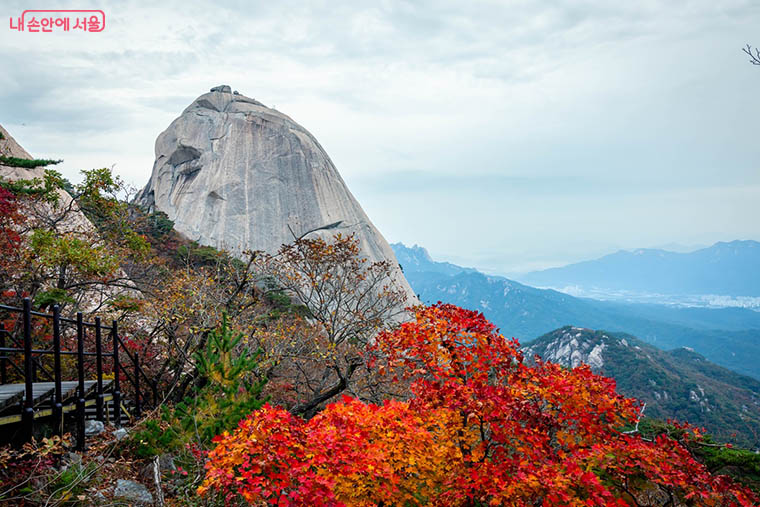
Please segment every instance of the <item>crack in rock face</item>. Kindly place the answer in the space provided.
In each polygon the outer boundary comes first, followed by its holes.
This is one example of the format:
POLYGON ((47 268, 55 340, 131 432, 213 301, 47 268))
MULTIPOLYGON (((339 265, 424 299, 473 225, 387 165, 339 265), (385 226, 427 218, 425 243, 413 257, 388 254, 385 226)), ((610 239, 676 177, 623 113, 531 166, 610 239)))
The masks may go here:
MULTIPOLYGON (((299 235, 330 237, 339 232, 346 234, 355 233, 360 242, 361 254, 373 262, 388 260, 394 266, 399 266, 394 253, 348 189, 326 152, 309 132, 286 115, 255 100, 232 92, 230 85, 220 85, 199 97, 156 139, 155 158, 151 179, 135 199, 140 205, 166 213, 178 232, 201 244, 227 250, 238 255, 247 250, 262 250, 273 253, 299 235), (328 229, 324 227, 336 223, 341 225, 328 229)), ((396 269, 394 280, 408 295, 408 303, 417 302, 416 297, 400 270, 396 269)))

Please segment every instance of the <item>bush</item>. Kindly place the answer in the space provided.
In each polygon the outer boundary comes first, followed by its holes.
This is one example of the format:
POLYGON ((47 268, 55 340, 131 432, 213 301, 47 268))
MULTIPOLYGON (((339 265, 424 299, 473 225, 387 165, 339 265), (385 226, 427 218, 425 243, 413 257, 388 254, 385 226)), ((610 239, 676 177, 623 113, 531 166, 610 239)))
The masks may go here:
POLYGON ((149 226, 149 234, 153 239, 160 240, 166 237, 172 230, 174 225, 173 221, 169 219, 167 214, 161 211, 157 211, 147 216, 147 222, 149 226))

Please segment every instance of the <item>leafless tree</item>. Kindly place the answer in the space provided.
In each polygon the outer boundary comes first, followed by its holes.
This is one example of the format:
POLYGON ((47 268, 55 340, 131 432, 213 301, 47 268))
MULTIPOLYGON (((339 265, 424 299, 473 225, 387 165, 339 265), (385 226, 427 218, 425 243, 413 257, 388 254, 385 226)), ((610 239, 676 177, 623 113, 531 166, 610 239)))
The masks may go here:
MULTIPOLYGON (((299 397, 290 409, 293 413, 310 417, 326 402, 345 391, 359 396, 366 379, 359 371, 365 366, 362 351, 379 331, 395 321, 403 313, 406 300, 405 294, 396 286, 392 276, 392 266, 387 262, 371 262, 362 257, 358 240, 352 236, 347 237, 337 234, 329 241, 319 238, 310 239, 300 238, 290 245, 283 246, 277 255, 262 257, 262 270, 292 297, 293 301, 304 308, 306 320, 311 324, 312 332, 303 334, 296 340, 288 340, 289 346, 282 352, 278 375, 290 379, 299 397)), ((275 350, 270 343, 264 349, 275 350)))

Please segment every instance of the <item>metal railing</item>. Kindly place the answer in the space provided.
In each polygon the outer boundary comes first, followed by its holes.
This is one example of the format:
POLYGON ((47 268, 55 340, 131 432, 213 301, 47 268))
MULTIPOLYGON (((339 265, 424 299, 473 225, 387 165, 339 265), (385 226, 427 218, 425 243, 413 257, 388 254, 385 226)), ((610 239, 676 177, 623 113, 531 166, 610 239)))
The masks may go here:
POLYGON ((52 415, 55 433, 62 433, 65 412, 62 385, 62 356, 76 356, 77 384, 76 403, 77 449, 83 449, 85 436, 85 413, 87 392, 85 388, 85 357, 95 357, 96 390, 95 395, 96 418, 105 422, 107 416, 104 387, 103 358, 111 358, 113 379, 112 384, 111 419, 116 426, 121 425, 122 397, 120 382, 122 376, 132 384, 134 392, 134 412, 136 417, 140 418, 145 394, 141 388, 140 376, 152 390, 154 406, 158 401, 157 383, 149 377, 140 365, 140 358, 137 350, 130 354, 119 335, 118 323, 114 320, 110 326, 103 326, 100 317, 95 317, 95 323, 84 322, 82 312, 77 313, 75 319, 61 317, 59 305, 52 306, 52 314, 33 311, 30 298, 25 298, 21 308, 0 304, 0 312, 20 314, 22 343, 4 325, 0 327, 0 385, 8 383, 7 364, 11 365, 24 380, 24 398, 21 415, 25 439, 32 439, 35 421, 34 385, 40 372, 54 384, 54 398, 52 404, 52 415), (33 349, 33 316, 52 322, 52 349, 33 349), (76 329, 76 350, 64 350, 61 344, 62 324, 74 325, 76 329), (85 351, 85 340, 88 330, 94 330, 95 351, 85 351), (49 371, 41 361, 41 356, 53 355, 53 372, 49 371), (111 352, 103 352, 103 330, 106 330, 111 346, 111 352), (12 361, 9 354, 23 354, 23 368, 12 361), (126 356, 128 368, 123 368, 120 356, 126 356), (5 341, 9 336, 13 346, 5 341))

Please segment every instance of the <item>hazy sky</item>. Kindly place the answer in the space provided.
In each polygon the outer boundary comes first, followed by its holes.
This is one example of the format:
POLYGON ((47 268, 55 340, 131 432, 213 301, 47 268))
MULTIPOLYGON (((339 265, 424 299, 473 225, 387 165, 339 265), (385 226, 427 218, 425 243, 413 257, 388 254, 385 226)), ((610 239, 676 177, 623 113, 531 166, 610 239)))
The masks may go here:
POLYGON ((760 238, 760 66, 752 66, 740 49, 746 44, 760 45, 760 3, 756 0, 611 2, 607 0, 356 2, 165 2, 17 2, 4 0, 0 7, 0 122, 36 157, 63 158, 62 173, 75 181, 81 168, 110 166, 135 186, 144 186, 152 170, 154 138, 195 98, 217 84, 226 84, 291 116, 317 137, 374 223, 389 241, 423 244, 435 258, 504 273, 563 264, 626 248, 658 246, 666 244, 705 245, 720 240, 760 238), (28 8, 101 8, 107 15, 103 33, 21 33, 9 30, 9 20, 28 8))

